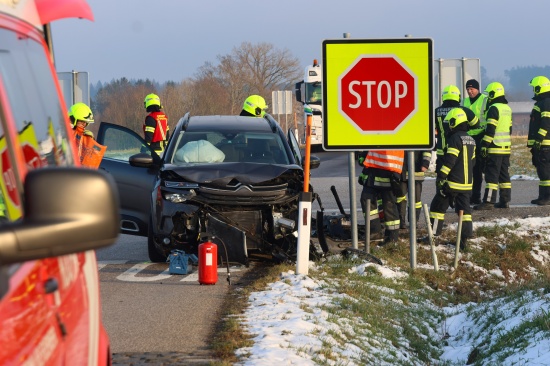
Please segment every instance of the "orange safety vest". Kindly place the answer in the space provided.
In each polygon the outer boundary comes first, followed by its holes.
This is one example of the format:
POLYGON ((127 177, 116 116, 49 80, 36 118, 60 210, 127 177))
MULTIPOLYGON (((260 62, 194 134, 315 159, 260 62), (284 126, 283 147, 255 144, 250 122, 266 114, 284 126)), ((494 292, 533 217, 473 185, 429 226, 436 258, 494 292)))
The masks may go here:
POLYGON ((377 151, 369 151, 367 155, 363 164, 367 168, 376 168, 393 172, 399 173, 403 172, 402 171, 404 160, 404 150, 381 150, 377 151))
MULTIPOLYGON (((148 115, 155 119, 157 123, 153 137, 151 142, 156 142, 163 141, 167 140, 166 136, 167 136, 168 123, 168 119, 166 115, 162 112, 153 112, 148 115)), ((146 128, 145 124, 143 125, 144 133, 146 128)))

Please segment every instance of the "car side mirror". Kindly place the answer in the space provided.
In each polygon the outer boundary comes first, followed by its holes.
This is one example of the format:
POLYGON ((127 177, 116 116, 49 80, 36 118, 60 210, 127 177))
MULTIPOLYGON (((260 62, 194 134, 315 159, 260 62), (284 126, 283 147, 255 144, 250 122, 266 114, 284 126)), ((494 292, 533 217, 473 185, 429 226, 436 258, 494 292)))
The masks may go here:
POLYGON ((24 202, 24 217, 18 221, 0 225, 0 264, 4 265, 69 254, 96 249, 113 244, 119 235, 119 200, 114 180, 106 173, 93 169, 68 167, 69 168, 47 168, 30 171, 25 179, 24 202))
POLYGON ((134 155, 130 156, 129 161, 130 165, 136 167, 148 168, 152 167, 155 163, 155 159, 150 155, 146 153, 139 153, 134 155))
MULTIPOLYGON (((321 162, 320 158, 314 155, 310 155, 310 169, 315 169, 319 167, 321 162)), ((303 161, 303 166, 305 163, 305 161, 303 161)), ((303 167, 304 169, 304 166, 303 167)))

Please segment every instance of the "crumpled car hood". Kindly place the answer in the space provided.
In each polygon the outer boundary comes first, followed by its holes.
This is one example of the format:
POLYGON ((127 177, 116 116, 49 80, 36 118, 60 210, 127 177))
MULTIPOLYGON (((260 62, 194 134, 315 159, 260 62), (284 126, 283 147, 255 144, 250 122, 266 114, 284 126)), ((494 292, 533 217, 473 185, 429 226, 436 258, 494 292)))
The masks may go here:
POLYGON ((297 165, 276 165, 248 163, 224 163, 222 164, 191 164, 184 167, 168 164, 164 166, 162 175, 168 179, 174 179, 175 177, 168 177, 174 173, 188 181, 199 183, 203 183, 221 185, 226 185, 234 179, 243 184, 255 184, 271 180, 276 178, 287 172, 300 173, 303 169, 297 165))

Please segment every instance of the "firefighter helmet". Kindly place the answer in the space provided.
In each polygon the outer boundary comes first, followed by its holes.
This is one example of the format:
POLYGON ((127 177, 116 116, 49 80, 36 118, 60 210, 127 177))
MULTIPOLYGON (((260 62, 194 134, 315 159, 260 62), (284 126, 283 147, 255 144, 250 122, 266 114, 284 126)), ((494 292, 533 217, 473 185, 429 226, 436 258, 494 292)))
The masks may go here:
POLYGON ((82 121, 88 123, 94 123, 93 113, 89 107, 84 103, 79 102, 75 104, 70 107, 69 112, 69 116, 71 120, 73 127, 77 126, 76 125, 77 121, 82 121))
POLYGON ((159 96, 155 94, 149 94, 145 97, 144 101, 144 105, 145 109, 152 105, 156 105, 160 107, 158 108, 162 108, 159 96))
POLYGON ((487 95, 489 100, 491 100, 501 96, 504 96, 505 94, 504 88, 502 84, 498 82, 493 82, 489 84, 488 84, 485 90, 484 91, 487 95))
POLYGON ((442 101, 451 100, 459 102, 460 102, 460 91, 457 86, 453 85, 449 85, 443 89, 442 96, 442 101))
POLYGON ((445 121, 447 121, 451 129, 455 129, 458 126, 463 123, 468 122, 468 120, 465 111, 461 108, 456 107, 458 108, 454 108, 448 112, 445 118, 445 121))
POLYGON ((245 101, 243 105, 243 110, 257 117, 263 117, 265 114, 268 107, 266 103, 264 98, 258 95, 250 95, 245 101))
POLYGON ((550 91, 550 81, 547 77, 543 76, 538 76, 534 78, 530 81, 530 85, 533 87, 534 95, 537 96, 540 94, 550 91))

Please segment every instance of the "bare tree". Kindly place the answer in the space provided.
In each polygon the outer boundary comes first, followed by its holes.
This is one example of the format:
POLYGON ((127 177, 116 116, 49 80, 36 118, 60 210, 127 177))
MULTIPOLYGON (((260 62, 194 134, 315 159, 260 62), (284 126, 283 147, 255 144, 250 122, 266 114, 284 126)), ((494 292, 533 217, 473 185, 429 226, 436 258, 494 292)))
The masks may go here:
POLYGON ((246 42, 233 49, 230 54, 217 56, 219 64, 207 62, 199 68, 194 76, 179 83, 168 82, 161 86, 149 80, 130 81, 124 78, 103 84, 99 89, 93 101, 94 113, 99 120, 111 122, 126 126, 141 134, 146 113, 144 109, 143 100, 148 93, 155 93, 159 95, 165 112, 169 119, 169 125, 172 130, 179 119, 189 112, 194 115, 239 114, 246 97, 252 94, 262 95, 271 106, 271 91, 289 89, 300 79, 302 69, 297 59, 286 49, 280 50, 268 43, 253 44, 246 42))
POLYGON ((292 55, 288 49, 276 49, 273 44, 267 43, 252 44, 244 41, 238 48, 234 48, 230 54, 217 57, 220 63, 217 69, 217 75, 227 90, 231 104, 231 113, 237 113, 241 110, 243 101, 248 95, 255 94, 262 95, 271 105, 271 91, 290 88, 294 83, 300 79, 302 70, 298 59, 292 55))

